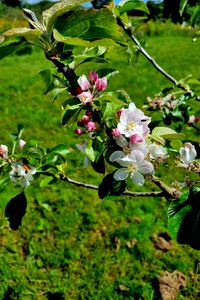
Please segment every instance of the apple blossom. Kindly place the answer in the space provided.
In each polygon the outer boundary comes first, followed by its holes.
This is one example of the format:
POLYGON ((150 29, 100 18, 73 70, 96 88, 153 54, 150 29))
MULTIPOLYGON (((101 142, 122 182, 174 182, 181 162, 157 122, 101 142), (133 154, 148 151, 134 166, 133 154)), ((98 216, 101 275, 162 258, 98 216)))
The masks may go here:
POLYGON ((96 71, 90 71, 88 75, 88 78, 91 84, 94 85, 95 83, 98 79, 98 73, 97 75, 96 71))
POLYGON ((8 147, 5 145, 1 144, 0 147, 0 157, 3 158, 7 158, 8 152, 8 147))
POLYGON ((154 160, 155 159, 166 159, 167 155, 167 149, 160 145, 153 143, 148 145, 148 151, 150 158, 154 160))
POLYGON ((22 139, 19 140, 19 146, 21 150, 25 145, 26 143, 27 142, 22 139))
POLYGON ((92 132, 96 130, 96 126, 95 122, 91 121, 89 121, 86 125, 86 127, 88 131, 88 132, 92 132))
POLYGON ((117 127, 120 132, 120 133, 125 135, 125 137, 129 137, 135 134, 138 134, 146 137, 149 132, 148 124, 150 123, 151 118, 148 117, 144 115, 144 114, 141 110, 137 109, 134 103, 133 102, 129 104, 129 108, 128 109, 124 109, 121 114, 119 123, 118 123, 117 127))
POLYGON ((85 75, 83 75, 79 77, 77 81, 82 90, 83 91, 87 91, 89 89, 90 85, 90 83, 85 75))
POLYGON ((9 173, 10 178, 12 182, 16 185, 20 184, 23 188, 27 188, 29 185, 31 183, 29 182, 34 180, 33 176, 36 172, 36 169, 21 162, 11 163, 11 170, 9 173))
POLYGON ((74 130, 74 133, 78 135, 82 135, 84 132, 83 133, 82 129, 78 128, 74 130))
POLYGON ((88 103, 91 103, 93 99, 93 97, 90 91, 85 91, 78 95, 77 96, 84 105, 88 103))
POLYGON ((98 78, 95 83, 96 89, 99 91, 104 91, 107 87, 107 78, 105 77, 101 78, 98 78))
POLYGON ((113 137, 119 137, 121 135, 118 129, 117 128, 113 128, 111 134, 112 132, 113 137))
POLYGON ((188 164, 194 160, 197 155, 197 153, 195 149, 194 145, 192 145, 192 144, 188 142, 184 144, 183 147, 180 148, 179 152, 181 160, 183 163, 188 164))
POLYGON ((128 178, 130 175, 130 177, 135 184, 143 186, 144 182, 144 175, 148 174, 152 174, 154 171, 154 167, 152 163, 146 160, 144 160, 144 157, 141 151, 136 151, 133 153, 128 157, 125 157, 117 161, 122 167, 117 170, 114 174, 114 178, 117 180, 124 180, 128 178))

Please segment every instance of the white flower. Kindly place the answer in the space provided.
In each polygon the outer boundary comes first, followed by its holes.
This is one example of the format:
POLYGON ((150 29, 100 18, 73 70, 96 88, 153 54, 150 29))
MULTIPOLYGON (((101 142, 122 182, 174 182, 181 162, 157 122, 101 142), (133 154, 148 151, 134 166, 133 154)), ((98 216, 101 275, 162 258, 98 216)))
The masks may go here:
POLYGON ((127 157, 130 157, 135 154, 133 153, 136 151, 140 151, 144 159, 147 154, 147 146, 145 141, 139 143, 133 144, 131 142, 127 143, 129 142, 123 137, 116 139, 117 144, 122 147, 122 150, 118 150, 113 152, 110 157, 110 161, 115 162, 113 161, 117 161, 120 159, 127 157))
POLYGON ((181 147, 179 151, 180 157, 183 163, 188 164, 194 160, 197 155, 197 153, 195 149, 194 144, 193 146, 190 142, 186 143, 181 147))
POLYGON ((86 91, 84 92, 83 92, 77 95, 77 96, 84 105, 87 103, 88 103, 92 102, 93 98, 92 94, 90 93, 92 92, 86 91))
POLYGON ((151 162, 145 160, 141 151, 135 151, 131 156, 123 158, 117 161, 123 168, 121 168, 114 173, 114 178, 117 180, 124 180, 130 176, 130 177, 135 184, 143 186, 144 182, 144 176, 142 175, 153 173, 154 169, 154 168, 151 162))
POLYGON ((11 181, 16 185, 20 185, 24 188, 27 188, 29 185, 31 180, 32 182, 34 179, 32 175, 36 173, 36 169, 25 164, 21 162, 15 162, 17 163, 12 163, 11 168, 12 168, 10 172, 9 173, 11 181))
POLYGON ((165 159, 167 156, 167 149, 160 145, 153 143, 148 146, 148 151, 150 155, 150 158, 153 159, 165 159))
POLYGON ((8 147, 5 145, 1 144, 0 147, 0 157, 5 158, 7 158, 8 152, 8 147))
POLYGON ((125 137, 130 137, 135 134, 138 134, 143 136, 143 137, 147 135, 149 131, 148 124, 149 124, 151 119, 149 117, 145 116, 143 112, 141 110, 137 109, 134 103, 130 103, 128 109, 124 109, 121 114, 120 117, 120 121, 117 126, 117 128, 121 134, 125 135, 125 137))

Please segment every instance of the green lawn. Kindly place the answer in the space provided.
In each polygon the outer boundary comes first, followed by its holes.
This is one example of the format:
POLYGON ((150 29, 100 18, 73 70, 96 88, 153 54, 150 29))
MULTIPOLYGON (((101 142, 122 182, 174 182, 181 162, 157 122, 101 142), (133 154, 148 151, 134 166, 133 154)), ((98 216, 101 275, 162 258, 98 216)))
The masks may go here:
MULTIPOLYGON (((165 199, 155 198, 136 198, 120 197, 114 200, 99 200, 96 192, 61 183, 40 189, 36 180, 26 192, 28 203, 27 212, 23 220, 23 224, 18 231, 12 231, 4 217, 4 208, 9 199, 18 193, 11 185, 1 192, 0 213, 1 234, 0 239, 0 299, 39 300, 65 299, 70 300, 113 300, 140 299, 144 300, 159 299, 157 284, 157 277, 164 271, 172 272, 178 270, 187 276, 187 287, 180 291, 177 299, 194 300, 200 297, 199 269, 200 253, 187 246, 181 246, 174 242, 172 248, 166 252, 155 248, 151 238, 153 234, 165 233, 167 229, 167 203, 165 199), (135 247, 129 244, 135 239, 135 247)), ((71 177, 98 184, 101 180, 101 176, 94 173, 91 167, 83 169, 83 155, 76 150, 75 144, 79 142, 79 138, 72 133, 72 129, 63 128, 60 124, 60 100, 52 104, 48 96, 43 95, 44 86, 42 80, 38 74, 40 70, 50 66, 38 49, 34 49, 31 55, 14 55, 6 58, 0 62, 1 75, 0 80, 1 115, 0 122, 0 143, 11 145, 10 133, 15 132, 19 122, 25 126, 24 140, 39 140, 43 146, 51 147, 60 143, 68 144, 71 151, 69 155, 69 173, 71 177)), ((196 77, 200 77, 199 57, 199 42, 193 43, 191 37, 176 34, 146 37, 146 48, 155 59, 170 73, 178 79, 182 78, 191 73, 196 77)), ((117 59, 113 65, 120 71, 119 75, 113 78, 109 88, 125 89, 130 95, 140 108, 148 95, 152 96, 170 83, 153 69, 149 62, 140 55, 127 67, 117 59)), ((89 64, 86 69, 95 68, 89 64)), ((80 74, 84 70, 79 68, 80 74)))

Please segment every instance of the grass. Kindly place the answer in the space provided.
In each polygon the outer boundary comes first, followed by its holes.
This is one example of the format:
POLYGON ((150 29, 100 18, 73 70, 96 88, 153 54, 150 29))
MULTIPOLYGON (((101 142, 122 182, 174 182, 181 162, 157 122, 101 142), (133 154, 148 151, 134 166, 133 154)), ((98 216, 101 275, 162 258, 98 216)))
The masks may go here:
MULTIPOLYGON (((159 299, 156 277, 164 271, 170 271, 179 270, 187 276, 187 287, 179 292, 178 299, 192 300, 200 298, 199 269, 200 253, 187 246, 182 246, 174 242, 171 250, 166 252, 155 248, 151 240, 152 235, 167 231, 167 200, 155 198, 127 198, 120 197, 115 200, 103 201, 99 200, 96 192, 87 190, 62 183, 40 189, 36 180, 26 192, 28 203, 27 212, 23 220, 23 224, 18 231, 11 231, 4 217, 4 208, 9 199, 18 193, 10 184, 1 193, 0 205, 1 209, 0 220, 1 227, 0 246, 0 299, 47 300, 55 299, 84 300, 89 299, 94 300, 159 299), (126 243, 136 239, 136 245, 132 248, 126 243)), ((87 169, 83 169, 83 156, 79 155, 74 145, 79 139, 60 125, 60 102, 51 103, 49 97, 42 94, 43 88, 43 83, 38 73, 41 69, 51 66, 45 59, 39 49, 34 49, 31 55, 14 55, 6 58, 0 62, 1 74, 1 86, 0 95, 1 99, 0 138, 1 143, 11 145, 10 133, 16 131, 17 124, 21 123, 25 126, 24 139, 28 140, 32 139, 41 141, 42 145, 51 147, 59 143, 67 143, 72 153, 69 156, 69 173, 75 178, 90 182, 99 183, 102 177, 92 172, 91 166, 87 169)), ((174 76, 179 79, 191 73, 198 78, 200 73, 199 64, 199 44, 193 44, 191 37, 172 33, 166 36, 162 35, 146 37, 146 48, 155 59, 174 76)), ((116 59, 114 66, 121 71, 112 81, 109 88, 125 89, 140 107, 148 95, 152 96, 163 88, 170 84, 140 55, 130 66, 125 66, 116 59)), ((87 71, 79 68, 80 74, 87 71)), ((92 67, 88 65, 86 70, 92 67)))

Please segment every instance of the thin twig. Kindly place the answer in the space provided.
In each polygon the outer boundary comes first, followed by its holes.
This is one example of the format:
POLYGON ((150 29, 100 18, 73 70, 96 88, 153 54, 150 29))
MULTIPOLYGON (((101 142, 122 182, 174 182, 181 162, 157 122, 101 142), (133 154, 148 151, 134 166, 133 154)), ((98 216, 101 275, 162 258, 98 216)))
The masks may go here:
POLYGON ((156 69, 170 81, 175 85, 179 87, 183 90, 189 92, 187 88, 179 83, 176 79, 164 70, 147 52, 141 45, 137 38, 132 34, 132 30, 124 24, 120 18, 117 18, 118 25, 120 25, 128 35, 131 39, 137 46, 140 51, 150 62, 156 69))
MULTIPOLYGON (((159 197, 166 196, 166 191, 161 191, 143 192, 134 192, 126 190, 122 195, 126 196, 139 197, 159 197)), ((70 178, 66 176, 62 176, 59 178, 63 181, 68 182, 75 185, 79 187, 83 187, 89 189, 98 190, 99 186, 97 185, 90 184, 77 181, 70 178)))

